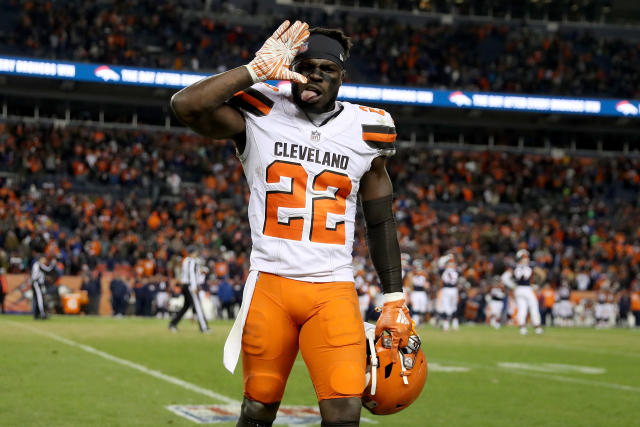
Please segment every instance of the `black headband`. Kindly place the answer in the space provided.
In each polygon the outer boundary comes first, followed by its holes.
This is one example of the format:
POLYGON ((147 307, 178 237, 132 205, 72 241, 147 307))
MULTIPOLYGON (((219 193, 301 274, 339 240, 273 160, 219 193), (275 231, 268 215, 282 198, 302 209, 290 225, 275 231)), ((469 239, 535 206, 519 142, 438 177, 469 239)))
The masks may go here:
POLYGON ((306 43, 302 45, 296 56, 292 62, 292 65, 305 59, 326 59, 334 62, 343 68, 346 60, 346 56, 345 51, 340 42, 332 38, 322 34, 311 34, 306 43))

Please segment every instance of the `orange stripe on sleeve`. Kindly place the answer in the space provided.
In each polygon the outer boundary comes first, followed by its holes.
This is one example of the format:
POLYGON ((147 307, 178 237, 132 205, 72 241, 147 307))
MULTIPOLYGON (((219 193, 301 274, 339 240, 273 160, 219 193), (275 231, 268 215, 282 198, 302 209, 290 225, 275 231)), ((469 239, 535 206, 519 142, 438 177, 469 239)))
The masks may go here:
POLYGON ((363 140, 370 141, 380 142, 393 143, 396 139, 396 134, 388 134, 368 132, 363 132, 363 140))
POLYGON ((250 104, 262 112, 263 114, 268 115, 271 109, 271 108, 256 98, 252 96, 244 91, 240 91, 233 95, 239 97, 244 101, 250 104))

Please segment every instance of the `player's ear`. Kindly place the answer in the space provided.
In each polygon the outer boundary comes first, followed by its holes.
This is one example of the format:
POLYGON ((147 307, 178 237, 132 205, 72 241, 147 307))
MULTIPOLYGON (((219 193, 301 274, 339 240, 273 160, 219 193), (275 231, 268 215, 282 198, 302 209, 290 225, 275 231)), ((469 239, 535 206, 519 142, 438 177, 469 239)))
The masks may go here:
POLYGON ((341 72, 341 76, 340 77, 341 83, 344 82, 344 81, 346 77, 346 70, 343 69, 341 72))

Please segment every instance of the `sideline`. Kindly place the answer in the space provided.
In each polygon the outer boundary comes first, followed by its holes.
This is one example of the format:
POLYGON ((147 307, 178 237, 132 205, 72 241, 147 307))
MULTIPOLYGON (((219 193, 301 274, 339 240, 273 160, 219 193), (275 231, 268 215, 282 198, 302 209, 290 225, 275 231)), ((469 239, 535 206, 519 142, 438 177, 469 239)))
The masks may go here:
POLYGON ((87 345, 78 343, 50 332, 46 332, 19 322, 8 320, 6 322, 30 331, 34 333, 42 335, 57 341, 101 357, 105 359, 136 370, 143 373, 170 383, 228 404, 236 404, 240 406, 241 402, 223 395, 177 378, 149 368, 143 365, 120 358, 99 350, 87 345))

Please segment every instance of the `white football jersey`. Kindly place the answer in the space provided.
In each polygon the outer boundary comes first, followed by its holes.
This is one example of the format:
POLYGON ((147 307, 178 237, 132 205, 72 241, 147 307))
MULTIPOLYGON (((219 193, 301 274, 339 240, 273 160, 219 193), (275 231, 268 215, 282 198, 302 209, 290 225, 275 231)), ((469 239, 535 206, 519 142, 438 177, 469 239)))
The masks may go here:
POLYGON ((417 272, 412 275, 411 280, 412 278, 412 285, 414 290, 426 290, 428 286, 428 279, 426 275, 422 272, 417 272))
POLYGON ((251 191, 248 212, 252 235, 251 269, 275 274, 298 280, 323 282, 334 281, 353 281, 352 254, 357 197, 360 181, 376 157, 392 155, 395 151, 394 145, 396 134, 392 117, 386 111, 344 102, 338 104, 343 110, 324 125, 316 127, 295 104, 289 92, 261 83, 237 93, 227 102, 242 113, 246 121, 246 146, 243 153, 238 153, 251 191))
POLYGON ((447 287, 453 287, 457 286, 458 280, 460 275, 458 271, 456 269, 452 268, 448 267, 450 268, 446 268, 442 274, 442 277, 443 285, 447 287))

